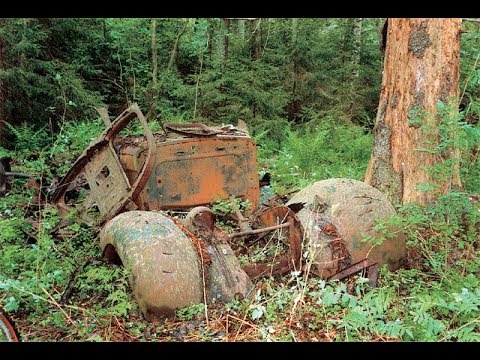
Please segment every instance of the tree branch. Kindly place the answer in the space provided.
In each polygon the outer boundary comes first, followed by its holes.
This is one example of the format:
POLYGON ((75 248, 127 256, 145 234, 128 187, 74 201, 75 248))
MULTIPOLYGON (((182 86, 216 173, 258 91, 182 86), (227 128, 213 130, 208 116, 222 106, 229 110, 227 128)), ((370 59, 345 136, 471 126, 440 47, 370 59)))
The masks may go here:
POLYGON ((189 21, 188 17, 185 22, 184 26, 180 33, 178 34, 176 38, 173 46, 171 55, 168 63, 167 70, 170 70, 173 65, 177 53, 179 41, 182 36, 185 32, 187 28, 189 21))
POLYGON ((480 23, 480 18, 462 18, 462 21, 475 22, 480 23))

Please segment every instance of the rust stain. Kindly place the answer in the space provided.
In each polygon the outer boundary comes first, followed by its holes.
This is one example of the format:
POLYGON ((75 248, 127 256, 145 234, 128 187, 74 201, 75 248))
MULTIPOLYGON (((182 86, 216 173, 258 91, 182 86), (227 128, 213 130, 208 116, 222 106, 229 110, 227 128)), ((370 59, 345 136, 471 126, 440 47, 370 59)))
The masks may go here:
POLYGON ((117 117, 95 142, 84 151, 60 183, 53 197, 52 203, 63 217, 75 210, 80 220, 100 224, 112 218, 123 210, 152 210, 185 209, 209 204, 233 195, 250 201, 252 213, 258 206, 260 195, 257 168, 257 158, 256 145, 245 129, 236 128, 231 125, 210 128, 203 124, 180 124, 168 123, 170 132, 165 135, 152 134, 137 104, 134 104, 117 117), (117 136, 133 118, 138 118, 144 129, 144 136, 117 136), (87 194, 83 199, 79 196, 71 201, 67 199, 67 192, 80 189, 79 183, 83 186, 88 184, 87 194))
POLYGON ((155 142, 154 138, 138 105, 135 103, 119 115, 94 143, 83 152, 60 182, 50 202, 58 209, 60 216, 64 217, 75 210, 79 219, 87 222, 102 223, 112 218, 131 203, 138 195, 145 185, 153 169, 153 153, 155 142), (144 148, 145 156, 144 163, 138 168, 137 177, 129 179, 122 166, 116 153, 116 137, 135 117, 139 120, 145 132, 146 144, 144 148), (66 196, 67 192, 76 183, 79 176, 84 176, 89 187, 88 195, 73 204, 68 203, 66 196), (98 213, 93 210, 98 208, 98 213))
MULTIPOLYGON (((405 237, 400 233, 394 238, 383 237, 375 228, 376 220, 386 220, 395 213, 395 209, 384 195, 376 189, 362 182, 350 179, 327 179, 312 184, 301 190, 289 200, 286 205, 297 203, 302 203, 306 204, 296 215, 305 229, 304 241, 312 250, 315 255, 314 265, 316 265, 322 278, 327 278, 349 266, 363 260, 367 257, 381 265, 386 265, 391 272, 402 266, 406 254, 405 237), (326 203, 330 204, 323 212, 318 213, 310 209, 310 205, 315 203, 315 195, 325 199, 326 203), (367 242, 362 242, 362 234, 384 240, 381 244, 373 245, 367 242), (331 189, 336 189, 332 193, 331 189)), ((398 230, 393 226, 389 229, 392 233, 398 230)))
POLYGON ((328 281, 333 280, 341 280, 361 271, 366 271, 366 276, 369 280, 369 284, 373 287, 377 287, 378 273, 378 263, 370 259, 366 258, 356 263, 349 266, 339 271, 335 274, 329 277, 328 276, 328 281))
MULTIPOLYGON (((250 201, 253 210, 257 207, 259 202, 259 182, 257 170, 257 161, 256 144, 245 132, 228 134, 213 132, 214 135, 194 137, 179 135, 172 136, 156 141, 154 170, 145 187, 135 201, 139 209, 150 210, 182 209, 209 204, 233 195, 250 201)), ((143 143, 126 143, 119 148, 120 160, 130 181, 138 176, 138 170, 143 162, 143 143)))
POLYGON ((246 265, 243 269, 253 279, 264 276, 275 275, 280 275, 292 271, 300 271, 302 265, 301 258, 302 227, 294 212, 286 206, 278 206, 266 210, 259 215, 259 219, 265 227, 273 227, 280 224, 289 223, 287 230, 289 245, 288 251, 286 255, 277 259, 274 263, 269 263, 246 265))
POLYGON ((153 314, 163 315, 173 314, 176 309, 195 303, 201 303, 203 298, 199 257, 191 238, 181 230, 172 218, 160 213, 141 211, 130 211, 121 214, 107 222, 100 233, 100 247, 104 253, 109 245, 113 246, 123 264, 131 269, 132 276, 130 280, 135 297, 143 314, 147 320, 151 320, 153 314))

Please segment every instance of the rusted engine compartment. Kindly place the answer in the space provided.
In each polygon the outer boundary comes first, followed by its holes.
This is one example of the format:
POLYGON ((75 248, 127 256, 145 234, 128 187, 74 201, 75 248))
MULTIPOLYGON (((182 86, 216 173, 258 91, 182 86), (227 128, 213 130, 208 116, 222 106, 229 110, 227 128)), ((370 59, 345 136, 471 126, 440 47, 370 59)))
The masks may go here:
POLYGON ((137 104, 133 104, 113 121, 96 141, 92 143, 80 156, 66 175, 60 182, 51 201, 59 210, 60 215, 64 216, 71 211, 76 211, 79 219, 100 224, 110 219, 123 210, 151 210, 184 209, 211 203, 231 196, 240 197, 250 202, 254 210, 259 204, 259 183, 257 171, 257 160, 255 143, 248 134, 247 130, 229 125, 216 128, 209 128, 202 124, 166 124, 168 131, 164 134, 151 132, 143 115, 137 104), (117 136, 133 119, 138 119, 145 134, 137 136, 117 136), (68 196, 68 192, 83 182, 89 194, 74 198, 68 196))
POLYGON ((163 134, 151 132, 138 105, 133 104, 108 125, 105 131, 80 156, 59 184, 51 201, 64 219, 72 212, 78 220, 94 224, 100 232, 100 248, 107 258, 119 257, 124 264, 136 264, 131 281, 135 295, 144 315, 148 319, 171 314, 175 308, 198 302, 229 301, 238 295, 249 296, 253 279, 303 270, 302 251, 313 244, 322 248, 314 250, 319 268, 327 266, 329 270, 311 273, 328 280, 341 279, 362 271, 370 280, 375 287, 378 267, 393 257, 396 263, 388 268, 395 271, 404 255, 404 242, 389 240, 381 258, 371 259, 355 229, 356 214, 340 216, 343 222, 352 221, 352 231, 345 233, 347 242, 342 236, 342 224, 335 221, 334 209, 348 209, 351 201, 361 207, 361 215, 368 215, 360 221, 373 221, 373 216, 386 209, 387 214, 394 211, 379 191, 359 182, 344 183, 348 179, 333 179, 326 189, 315 185, 299 193, 296 200, 285 203, 275 201, 276 196, 266 204, 260 202, 260 185, 257 170, 256 144, 249 135, 246 125, 240 120, 237 126, 227 125, 212 127, 197 123, 167 123, 163 134), (248 200, 252 207, 244 214, 237 208, 234 217, 240 231, 229 233, 217 226, 209 205, 232 197, 248 200), (284 248, 266 261, 242 264, 237 259, 237 245, 250 246, 268 238, 267 245, 273 239, 284 248), (118 136, 134 119, 138 119, 143 129, 143 135, 118 136), (186 216, 173 216, 172 211, 188 212, 186 216), (346 190, 360 185, 358 192, 346 190), (172 297, 177 289, 185 289, 172 297), (366 201, 356 202, 358 196, 366 201), (321 265, 326 258, 328 265, 321 265), (202 286, 204 297, 200 298, 202 286))
MULTIPOLYGON (((208 204, 220 199, 226 199, 232 195, 248 199, 254 208, 258 207, 259 191, 259 181, 257 171, 257 160, 255 144, 246 131, 231 126, 222 128, 217 132, 207 136, 188 132, 184 129, 181 133, 169 132, 165 135, 155 134, 155 140, 154 161, 152 173, 144 187, 135 200, 138 209, 145 210, 185 209, 208 204)), ((126 137, 119 140, 115 145, 119 158, 128 178, 131 183, 139 176, 142 166, 145 162, 145 139, 126 137)))

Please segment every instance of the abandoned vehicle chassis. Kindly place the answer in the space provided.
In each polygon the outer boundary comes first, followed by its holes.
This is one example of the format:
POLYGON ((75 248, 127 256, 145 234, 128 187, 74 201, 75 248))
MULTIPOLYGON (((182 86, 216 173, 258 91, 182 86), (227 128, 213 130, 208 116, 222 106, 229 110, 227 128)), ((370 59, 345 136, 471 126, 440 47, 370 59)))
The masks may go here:
MULTIPOLYGON (((146 319, 172 315, 176 309, 192 303, 232 300, 237 295, 248 296, 252 288, 252 280, 264 276, 280 275, 293 271, 302 271, 302 248, 317 240, 311 238, 310 221, 305 218, 304 206, 309 202, 308 197, 317 200, 315 192, 308 193, 300 207, 280 204, 261 209, 255 142, 251 139, 244 123, 240 121, 236 128, 230 125, 212 128, 202 124, 166 124, 167 134, 152 134, 142 113, 137 104, 133 104, 108 125, 105 131, 80 156, 58 186, 51 201, 63 218, 73 211, 79 220, 93 224, 100 228, 100 247, 107 257, 119 256, 125 266, 133 266, 131 281, 134 294, 146 319), (280 231, 287 240, 287 249, 285 255, 276 257, 273 262, 240 265, 230 245, 237 243, 239 238, 250 239, 252 243, 275 231, 280 231), (241 231, 230 235, 216 226, 212 212, 206 205, 231 197, 237 197, 250 201, 251 207, 246 220, 237 208, 236 217, 241 231), (70 204, 67 194, 80 183, 87 186, 89 194, 75 204, 70 204), (139 118, 144 134, 137 136, 117 136, 135 118, 139 118), (179 221, 161 210, 191 210, 185 219, 179 221), (248 224, 258 224, 253 230, 248 224)), ((337 248, 328 245, 320 256, 327 254, 333 264, 326 273, 312 272, 326 280, 341 279, 362 271, 369 277, 371 286, 376 286, 377 270, 383 263, 381 258, 369 259, 363 250, 359 257, 355 252, 355 240, 344 241, 341 234, 335 234, 332 244, 337 244, 337 248)), ((320 224, 336 231, 334 221, 319 218, 320 224)), ((402 256, 403 246, 390 243, 388 247, 402 256)))

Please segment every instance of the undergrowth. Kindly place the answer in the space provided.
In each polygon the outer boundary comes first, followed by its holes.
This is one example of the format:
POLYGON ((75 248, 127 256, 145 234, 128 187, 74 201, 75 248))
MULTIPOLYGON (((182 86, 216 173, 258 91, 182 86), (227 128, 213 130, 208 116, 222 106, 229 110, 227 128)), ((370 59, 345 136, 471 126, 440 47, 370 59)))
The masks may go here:
MULTIPOLYGON (((407 267, 393 273, 381 268, 378 288, 370 288, 366 279, 358 275, 345 282, 326 282, 310 274, 295 272, 280 277, 257 280, 251 298, 237 299, 225 304, 194 305, 178 310, 176 318, 150 323, 142 318, 128 281, 129 270, 102 259, 97 239, 89 226, 74 222, 61 232, 54 231, 60 220, 56 210, 47 204, 48 193, 39 194, 28 183, 28 179, 16 179, 0 202, 0 303, 15 320, 24 341, 480 341, 480 258, 479 253, 480 219, 479 199, 474 196, 476 182, 469 181, 478 164, 472 163, 468 172, 467 191, 452 191, 427 206, 408 205, 398 208, 398 215, 388 220, 407 237, 407 267)), ((362 178, 370 155, 372 136, 359 127, 335 126, 333 122, 325 120, 299 130, 285 129, 282 146, 265 141, 259 152, 261 171, 272 172, 272 185, 279 192, 302 187, 317 180, 335 177, 362 178)), ((0 149, 1 155, 12 157, 12 168, 17 171, 30 172, 45 186, 66 172, 71 163, 103 129, 102 122, 67 124, 55 138, 45 130, 34 132, 22 126, 15 135, 20 138, 15 151, 0 149), (32 152, 28 144, 36 144, 36 151, 32 152)), ((232 214, 237 207, 245 208, 248 204, 232 201, 216 203, 214 211, 219 214, 232 214)), ((379 223, 377 229, 382 236, 399 236, 388 232, 389 226, 379 223)))
POLYGON ((370 156, 373 136, 362 127, 353 125, 348 126, 335 124, 334 119, 328 118, 311 120, 315 125, 305 126, 294 131, 289 128, 284 129, 284 140, 276 152, 259 150, 259 161, 265 168, 260 171, 270 171, 272 175, 272 184, 277 192, 287 191, 285 189, 301 188, 315 181, 324 179, 342 177, 362 180, 366 170, 370 156))

